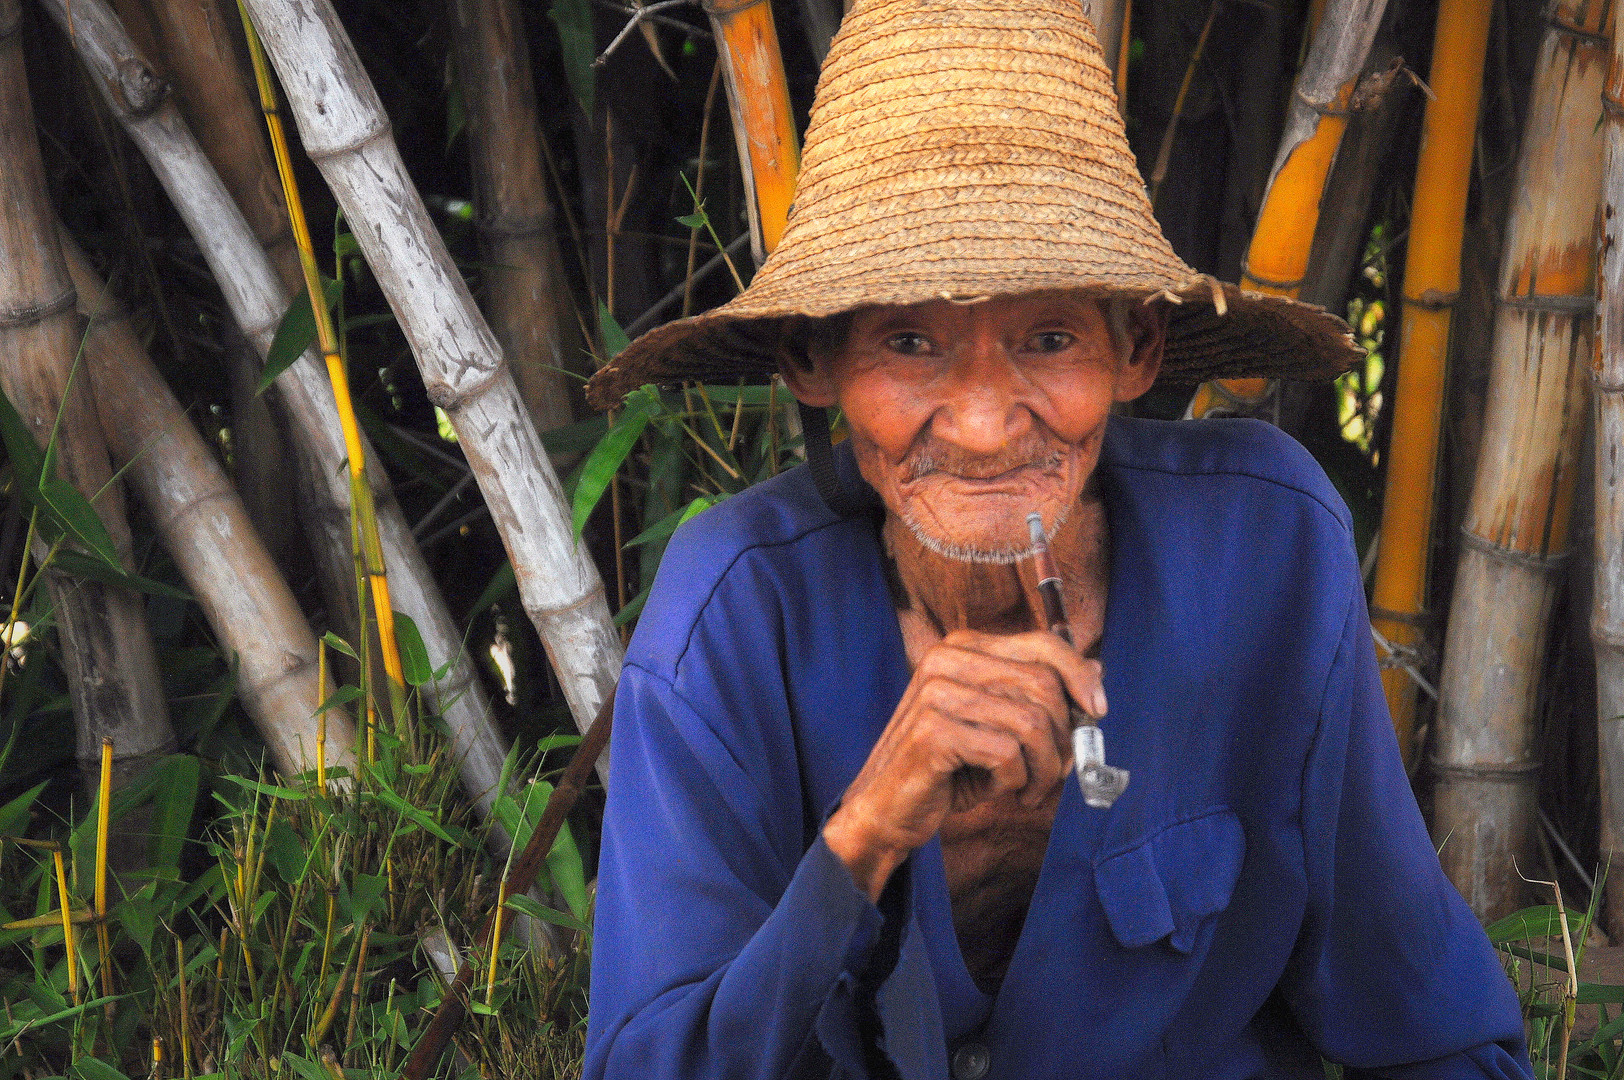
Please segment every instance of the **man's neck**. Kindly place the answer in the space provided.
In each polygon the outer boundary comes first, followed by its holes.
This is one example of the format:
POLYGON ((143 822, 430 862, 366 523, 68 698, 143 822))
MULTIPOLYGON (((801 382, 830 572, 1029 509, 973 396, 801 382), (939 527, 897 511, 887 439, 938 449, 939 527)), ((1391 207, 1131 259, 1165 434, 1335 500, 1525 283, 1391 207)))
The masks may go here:
MULTIPOLYGON (((963 561, 940 555, 925 547, 903 522, 888 514, 884 530, 887 551, 892 557, 901 594, 899 605, 911 660, 922 637, 940 637, 960 627, 995 633, 1014 633, 1039 628, 1041 607, 1031 560, 1002 564, 963 561)), ((1102 633, 1109 562, 1108 532, 1103 502, 1092 492, 1085 494, 1049 543, 1061 576, 1074 638, 1083 651, 1092 653, 1102 633)))

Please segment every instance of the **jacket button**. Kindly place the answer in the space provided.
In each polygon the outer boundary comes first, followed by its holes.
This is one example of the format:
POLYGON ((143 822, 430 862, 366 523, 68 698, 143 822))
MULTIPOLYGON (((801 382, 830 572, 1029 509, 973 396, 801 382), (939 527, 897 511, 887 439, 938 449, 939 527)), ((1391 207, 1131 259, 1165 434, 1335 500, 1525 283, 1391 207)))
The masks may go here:
POLYGON ((990 1066, 990 1053, 985 1045, 977 1042, 968 1042, 963 1044, 954 1052, 951 1063, 952 1080, 982 1080, 988 1074, 990 1066))

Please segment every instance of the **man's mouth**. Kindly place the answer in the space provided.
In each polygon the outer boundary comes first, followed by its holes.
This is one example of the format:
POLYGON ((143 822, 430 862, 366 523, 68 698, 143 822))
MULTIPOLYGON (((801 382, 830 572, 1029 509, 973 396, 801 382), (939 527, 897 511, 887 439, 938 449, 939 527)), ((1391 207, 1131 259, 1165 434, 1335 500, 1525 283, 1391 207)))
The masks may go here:
POLYGON ((1002 482, 1024 480, 1032 473, 1050 472, 1060 468, 1064 455, 1058 451, 1050 451, 1040 455, 1026 457, 1012 461, 1006 457, 990 460, 967 460, 945 461, 930 455, 922 455, 905 463, 902 479, 903 484, 910 485, 931 477, 964 482, 969 484, 995 486, 1002 482))

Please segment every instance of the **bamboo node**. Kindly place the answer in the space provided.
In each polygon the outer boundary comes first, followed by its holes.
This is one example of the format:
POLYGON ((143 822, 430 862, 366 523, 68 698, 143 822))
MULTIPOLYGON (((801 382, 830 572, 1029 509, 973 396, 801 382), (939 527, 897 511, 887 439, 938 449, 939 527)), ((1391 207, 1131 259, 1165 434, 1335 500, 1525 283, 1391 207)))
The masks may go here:
POLYGON ((116 71, 116 90, 133 120, 149 115, 160 107, 167 98, 170 86, 139 58, 128 56, 119 60, 116 71))
POLYGON ((1605 112, 1611 116, 1618 117, 1624 117, 1624 100, 1621 99, 1609 89, 1604 89, 1601 95, 1602 104, 1605 112))
POLYGON ((481 218, 477 223, 477 228, 483 233, 500 237, 520 239, 550 235, 555 231, 555 208, 549 204, 541 211, 520 216, 496 214, 481 218))
POLYGON ((561 616, 581 609, 607 597, 601 581, 576 600, 565 604, 547 607, 536 605, 525 605, 525 610, 533 621, 561 616))
POLYGON ((1555 13, 1546 17, 1546 25, 1551 29, 1592 44, 1598 44, 1605 47, 1611 44, 1606 34, 1563 18, 1555 13))
POLYGON ((1406 613, 1378 606, 1372 605, 1369 609, 1369 615, 1372 620, 1378 619, 1424 629, 1428 627, 1429 621, 1425 612, 1406 613))
POLYGON ((343 144, 313 148, 307 144, 305 149, 306 155, 314 162, 320 163, 325 160, 359 150, 369 144, 383 138, 392 138, 392 127, 386 116, 375 125, 366 129, 355 139, 343 144))
POLYGON ((1459 292, 1447 292, 1429 287, 1417 297, 1406 296, 1402 298, 1403 303, 1429 310, 1441 310, 1452 309, 1459 297, 1459 292))
POLYGON ((443 380, 425 381, 425 392, 431 403, 450 414, 484 392, 496 381, 507 368, 506 359, 499 354, 500 362, 491 369, 481 370, 473 365, 463 366, 464 373, 471 368, 479 373, 479 378, 466 385, 456 386, 443 380))
POLYGON ((65 293, 49 301, 41 303, 7 307, 0 307, 0 330, 17 329, 34 325, 61 313, 74 309, 77 304, 78 296, 76 290, 69 288, 65 293))
POLYGON ((1249 285, 1282 290, 1295 290, 1300 289, 1304 281, 1303 277, 1289 281, 1264 278, 1253 273, 1247 265, 1243 265, 1241 283, 1243 287, 1249 285))
POLYGON ((1539 312, 1547 312, 1577 316, 1592 315, 1596 305, 1594 296, 1583 295, 1528 294, 1524 295, 1508 294, 1501 297, 1499 302, 1504 306, 1539 312))
POLYGON ((1518 784, 1534 781, 1541 762, 1531 761, 1514 763, 1469 765, 1447 762, 1432 756, 1428 763, 1440 779, 1475 779, 1518 784))
POLYGON ((1541 572, 1556 572, 1567 562, 1572 550, 1543 555, 1519 551, 1473 533, 1466 527, 1462 525, 1461 532, 1463 544, 1499 562, 1521 566, 1541 572))
POLYGON ((1593 391, 1600 393, 1624 393, 1624 383, 1604 380, 1602 372, 1592 369, 1591 374, 1593 391))

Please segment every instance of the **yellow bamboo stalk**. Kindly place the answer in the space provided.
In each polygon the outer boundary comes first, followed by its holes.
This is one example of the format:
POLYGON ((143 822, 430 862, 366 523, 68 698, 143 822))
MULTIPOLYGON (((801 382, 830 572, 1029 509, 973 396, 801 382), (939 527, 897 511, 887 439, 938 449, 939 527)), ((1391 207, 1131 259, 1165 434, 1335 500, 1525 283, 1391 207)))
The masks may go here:
MULTIPOLYGON (((1383 512, 1371 610, 1373 627, 1400 661, 1422 641, 1436 471, 1451 320, 1459 285, 1466 204, 1493 0, 1442 0, 1438 12, 1429 83, 1434 95, 1426 106, 1405 264, 1400 347, 1383 512)), ((1417 684, 1404 666, 1395 664, 1382 670, 1383 683, 1397 736, 1407 764, 1414 758, 1413 733, 1417 684)))
POLYGON ((1602 163, 1599 119, 1609 45, 1602 22, 1608 7, 1583 0, 1560 0, 1551 7, 1535 71, 1502 261, 1490 383, 1480 458, 1465 519, 1440 677, 1436 731, 1434 833, 1446 873, 1481 918, 1496 918, 1523 905, 1526 895, 1515 869, 1532 858, 1537 786, 1536 720, 1540 705, 1549 618, 1569 548, 1570 520, 1588 407, 1602 163))
MULTIPOLYGON (((389 689, 392 713, 398 724, 406 718, 405 681, 394 630, 393 613, 370 483, 365 479, 365 453, 348 383, 347 372, 325 298, 271 78, 269 64, 247 11, 239 5, 256 80, 307 288, 317 328, 318 344, 326 364, 344 434, 352 492, 352 509, 360 542, 358 550, 371 591, 389 689)), ((368 723, 368 757, 373 757, 372 724, 368 723)))
POLYGON ((58 892, 61 921, 64 938, 70 995, 75 1004, 79 1004, 80 997, 78 983, 76 950, 67 879, 61 849, 56 847, 52 852, 58 892))
MULTIPOLYGON (((1261 293, 1297 298, 1301 291, 1320 214, 1321 197, 1346 129, 1362 70, 1385 7, 1385 0, 1329 0, 1314 32, 1313 43, 1294 89, 1292 109, 1243 265, 1240 286, 1261 293)), ((1255 406, 1267 399, 1273 387, 1267 379, 1230 379, 1202 385, 1187 411, 1190 416, 1201 417, 1224 405, 1255 406)))
POLYGON ((99 958, 99 968, 103 995, 110 998, 113 994, 109 935, 106 924, 107 908, 108 845, 110 826, 114 743, 111 738, 103 737, 102 744, 98 804, 94 898, 96 919, 95 924, 99 958))
POLYGON ((786 225, 800 163, 800 150, 775 26, 768 0, 704 0, 704 7, 713 25, 726 85, 741 168, 752 195, 746 200, 751 230, 753 255, 758 266, 776 248, 786 225))

